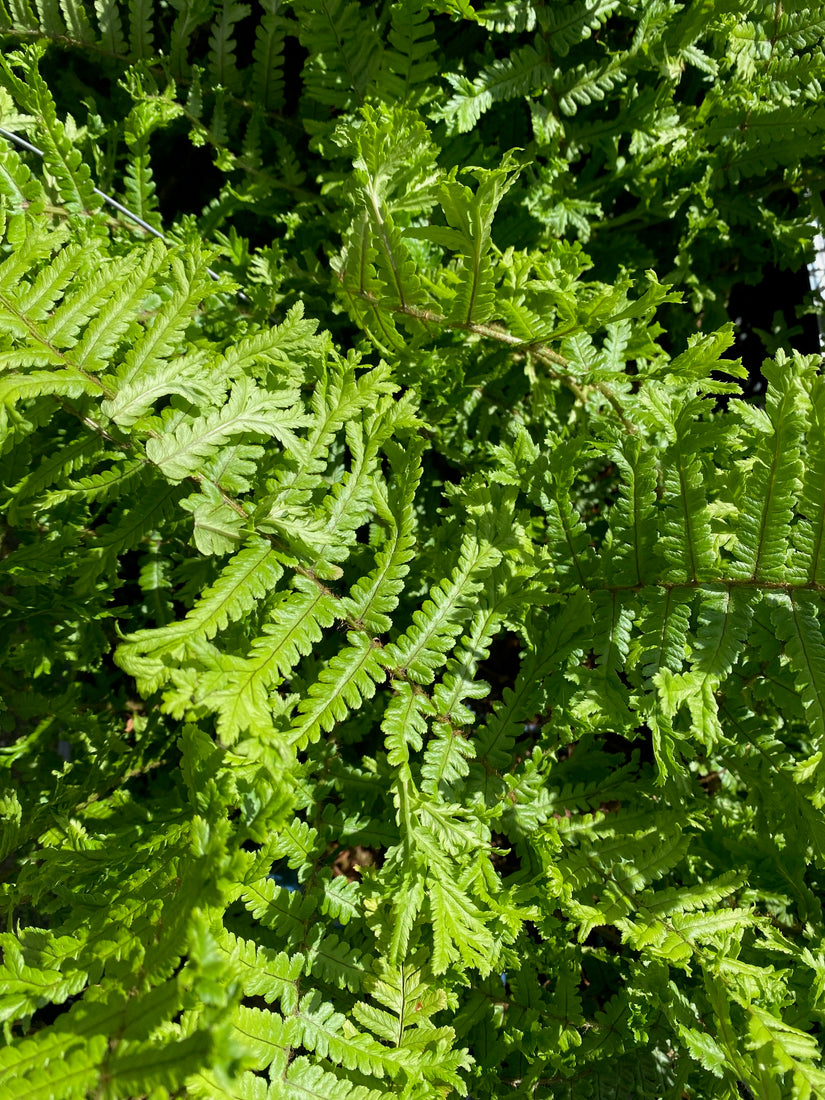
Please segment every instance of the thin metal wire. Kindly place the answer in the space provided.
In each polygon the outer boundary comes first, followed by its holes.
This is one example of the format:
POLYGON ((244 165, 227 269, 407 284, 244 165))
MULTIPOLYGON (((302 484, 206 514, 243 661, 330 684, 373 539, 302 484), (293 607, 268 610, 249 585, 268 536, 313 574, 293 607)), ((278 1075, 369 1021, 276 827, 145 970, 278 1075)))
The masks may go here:
MULTIPOLYGON (((93 192, 110 206, 124 215, 145 230, 162 241, 167 242, 167 237, 163 233, 152 226, 134 212, 109 195, 95 186, 93 192)), ((0 126, 0 135, 21 147, 41 157, 45 155, 43 150, 25 139, 0 126)), ((219 281, 220 277, 213 269, 207 268, 207 272, 214 281, 219 281)), ((238 297, 249 302, 248 298, 242 291, 238 291, 238 297)))

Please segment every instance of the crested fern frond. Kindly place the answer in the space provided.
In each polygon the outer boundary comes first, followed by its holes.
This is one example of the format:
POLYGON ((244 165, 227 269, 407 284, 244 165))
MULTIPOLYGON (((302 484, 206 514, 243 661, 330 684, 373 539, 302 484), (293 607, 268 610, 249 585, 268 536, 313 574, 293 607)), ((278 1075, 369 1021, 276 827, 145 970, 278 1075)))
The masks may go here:
POLYGON ((455 323, 467 325, 483 323, 489 320, 494 308, 493 270, 489 254, 491 247, 491 227, 496 210, 503 197, 515 181, 518 169, 509 170, 510 166, 507 162, 500 168, 490 172, 477 170, 478 186, 474 193, 459 183, 445 184, 441 194, 441 205, 451 230, 443 230, 435 237, 436 230, 431 228, 427 236, 447 245, 463 258, 457 272, 459 287, 447 319, 455 323))

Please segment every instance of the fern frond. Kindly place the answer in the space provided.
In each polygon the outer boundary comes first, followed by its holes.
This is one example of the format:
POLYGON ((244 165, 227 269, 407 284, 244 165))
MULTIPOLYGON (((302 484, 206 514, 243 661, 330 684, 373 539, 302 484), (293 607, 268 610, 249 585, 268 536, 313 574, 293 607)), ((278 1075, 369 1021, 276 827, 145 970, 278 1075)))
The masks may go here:
POLYGON ((386 669, 372 640, 360 632, 351 631, 348 635, 349 646, 331 658, 315 683, 309 685, 305 697, 299 705, 299 713, 292 726, 289 738, 301 748, 318 739, 322 731, 329 731, 346 717, 349 711, 373 696, 376 686, 386 678, 386 669))
POLYGON ((635 599, 625 593, 609 590, 596 592, 592 594, 594 650, 601 675, 608 678, 615 674, 623 667, 630 648, 632 626, 637 614, 637 604, 635 599))
POLYGON ((489 928, 482 918, 482 913, 459 885, 450 879, 449 873, 431 877, 428 883, 427 904, 433 929, 433 944, 432 967, 435 974, 441 974, 453 963, 463 963, 476 969, 483 975, 490 973, 497 964, 496 944, 489 928))
POLYGON ((311 3, 306 0, 295 0, 293 7, 298 17, 298 28, 301 41, 309 53, 303 74, 306 94, 320 105, 339 110, 346 110, 364 103, 380 63, 383 46, 378 31, 377 12, 364 8, 351 0, 323 0, 311 3))
POLYGON ((245 996, 262 996, 268 1005, 279 999, 283 1013, 286 1017, 294 1012, 298 1004, 297 984, 303 969, 303 960, 300 955, 290 956, 283 952, 275 952, 224 930, 218 936, 219 951, 226 958, 228 967, 239 977, 245 996))
MULTIPOLYGON (((118 294, 111 296, 102 308, 98 308, 73 350, 73 357, 86 371, 99 372, 105 367, 114 350, 143 305, 147 292, 166 259, 165 250, 159 241, 148 245, 138 264, 131 271, 121 264, 106 273, 123 280, 118 294)), ((61 317, 58 310, 54 316, 54 330, 59 330, 64 340, 83 322, 74 298, 68 296, 64 308, 75 313, 71 322, 61 317)), ((95 308, 97 304, 93 299, 84 308, 95 308)))
MULTIPOLYGON (((185 250, 182 255, 168 254, 173 290, 143 335, 126 354, 119 375, 119 386, 136 386, 144 371, 149 370, 157 361, 166 358, 178 349, 180 340, 190 320, 192 312, 211 286, 204 257, 191 250, 185 250)), ((111 320, 118 324, 121 306, 116 305, 118 312, 111 320)))
POLYGON ((150 0, 128 0, 129 30, 129 43, 131 56, 137 60, 142 61, 150 60, 154 55, 153 5, 150 0))
POLYGON ((104 1073, 118 1088, 127 1094, 132 1093, 150 1083, 155 1087, 173 1091, 182 1087, 187 1077, 200 1066, 212 1060, 215 1044, 213 1035, 205 1028, 177 1040, 173 1038, 166 1042, 124 1042, 113 1057, 107 1059, 104 1073))
POLYGON ((696 644, 692 657, 693 668, 707 677, 713 677, 720 682, 725 678, 745 646, 754 610, 761 597, 761 592, 742 589, 715 590, 709 587, 701 589, 696 644))
POLYGON ((175 428, 148 440, 146 446, 147 457, 171 481, 181 481, 196 471, 204 459, 212 455, 226 440, 246 434, 277 438, 285 448, 296 439, 292 430, 309 424, 309 418, 302 412, 281 408, 278 396, 262 391, 246 380, 239 380, 233 388, 225 405, 205 416, 185 421, 175 428))
POLYGON ((227 1082, 223 1074, 219 1075, 206 1069, 200 1069, 190 1076, 186 1083, 187 1091, 199 1100, 264 1100, 269 1100, 274 1096, 282 1096, 286 1100, 286 1095, 275 1091, 279 1085, 268 1086, 265 1080, 251 1071, 242 1071, 234 1075, 231 1081, 227 1082))
POLYGON ((384 1092, 382 1088, 375 1089, 363 1084, 355 1084, 327 1070, 321 1065, 312 1063, 307 1057, 299 1056, 289 1064, 282 1082, 274 1081, 270 1095, 271 1100, 290 1100, 294 1096, 305 1096, 310 1100, 380 1100, 384 1092))
POLYGON ((554 617, 550 626, 542 635, 541 643, 522 666, 513 688, 506 688, 500 703, 477 735, 476 746, 476 757, 497 771, 504 771, 510 764, 514 742, 523 733, 525 725, 540 713, 545 697, 541 685, 553 669, 558 667, 590 637, 592 618, 589 601, 582 593, 575 593, 554 617))
POLYGON ((417 231, 451 248, 463 258, 457 272, 459 284, 448 318, 449 322, 463 325, 482 324, 491 318, 494 308, 494 274, 490 256, 492 223, 499 203, 515 181, 518 172, 506 158, 503 167, 492 171, 476 170, 478 185, 474 193, 463 185, 453 182, 445 184, 441 193, 441 205, 450 229, 438 231, 432 227, 427 231, 417 231))
POLYGON ((217 6, 217 17, 212 26, 212 31, 209 42, 209 65, 213 81, 218 87, 233 90, 238 86, 240 78, 235 55, 236 44, 233 34, 234 26, 250 14, 251 9, 248 5, 230 0, 220 0, 217 6))
POLYGON ((33 12, 28 0, 11 0, 8 9, 8 14, 4 13, 9 24, 24 31, 36 32, 40 29, 38 17, 33 12))
POLYGON ((91 436, 76 440, 52 454, 43 456, 39 466, 28 473, 13 487, 13 498, 9 511, 10 517, 20 514, 21 505, 28 497, 37 496, 54 483, 84 467, 88 463, 95 460, 101 454, 101 444, 98 438, 91 436))
POLYGON ((469 769, 468 761, 473 759, 475 755, 474 747, 462 737, 459 731, 455 730, 445 723, 436 723, 434 735, 428 743, 421 766, 422 790, 433 797, 449 798, 454 789, 468 773, 469 769))
POLYGON ((811 417, 807 432, 802 486, 797 507, 797 521, 792 528, 792 539, 796 551, 795 570, 809 581, 818 584, 825 584, 825 456, 819 443, 825 430, 825 386, 821 377, 817 375, 810 381, 811 417))
POLYGON ((661 666, 654 676, 661 704, 666 715, 673 716, 683 704, 687 704, 695 731, 707 745, 716 743, 722 735, 716 692, 740 656, 747 641, 755 609, 762 598, 761 591, 735 588, 715 589, 709 587, 700 589, 696 642, 691 659, 692 666, 689 672, 672 674, 669 668, 661 666))
POLYGON ((358 580, 349 595, 340 600, 341 612, 374 635, 387 632, 391 624, 390 614, 396 606, 413 553, 415 531, 414 498, 421 475, 421 455, 423 448, 423 441, 414 441, 406 452, 396 445, 385 445, 394 472, 385 498, 383 487, 377 484, 374 489, 374 498, 377 514, 389 527, 386 541, 376 554, 376 564, 373 571, 358 580))
POLYGON ((381 655, 381 662, 387 666, 401 670, 415 682, 428 683, 433 680, 433 670, 441 664, 444 653, 456 637, 467 614, 467 605, 479 590, 484 576, 500 561, 500 553, 492 546, 484 543, 472 535, 468 535, 463 542, 459 554, 459 561, 450 578, 431 589, 429 598, 413 616, 413 624, 401 635, 384 648, 381 655))
POLYGON ((67 369, 61 372, 32 371, 25 376, 15 375, 0 378, 0 405, 10 408, 21 402, 42 395, 73 398, 77 398, 84 394, 98 396, 100 391, 96 382, 77 371, 67 369))
POLYGON ((467 725, 475 721, 475 714, 461 701, 466 698, 479 699, 484 698, 491 688, 484 680, 476 681, 475 676, 479 663, 488 657, 492 638, 498 631, 499 625, 507 610, 506 596, 497 606, 489 607, 485 599, 468 632, 462 639, 461 643, 447 663, 441 683, 437 684, 433 692, 433 705, 439 718, 453 725, 467 725))
POLYGON ((167 97, 136 102, 124 125, 124 136, 131 155, 125 172, 124 191, 128 208, 157 231, 161 230, 160 217, 157 211, 156 187, 152 171, 150 152, 150 138, 154 132, 180 115, 180 108, 167 97))
POLYGON ((256 29, 256 38, 253 54, 252 90, 255 101, 265 110, 274 110, 280 108, 284 101, 283 57, 287 24, 280 12, 281 5, 280 0, 263 0, 264 14, 256 29))
POLYGON ((15 1100, 20 1095, 19 1088, 22 1082, 28 1096, 36 1100, 48 1100, 56 1095, 66 1096, 67 1100, 84 1097, 97 1085, 108 1044, 106 1035, 90 1036, 82 1048, 76 1047, 63 1056, 33 1070, 23 1082, 19 1080, 0 1085, 0 1096, 5 1100, 15 1100))
POLYGON ((608 534, 601 550, 602 572, 611 583, 621 585, 637 585, 658 571, 655 563, 657 522, 655 509, 657 478, 657 471, 653 453, 641 447, 639 441, 631 437, 623 440, 611 455, 624 472, 619 497, 610 510, 608 534))
POLYGON ((270 621, 264 628, 263 633, 253 641, 248 656, 203 677, 201 689, 202 701, 219 712, 223 736, 232 737, 242 730, 269 730, 272 723, 268 693, 322 637, 322 631, 332 625, 338 613, 335 604, 319 587, 299 576, 293 581, 296 591, 284 596, 273 610, 270 621))
POLYGON ((734 563, 730 571, 736 579, 775 580, 784 573, 795 501, 801 485, 802 464, 800 446, 805 426, 801 387, 794 375, 775 368, 771 375, 774 385, 764 414, 750 418, 754 461, 742 484, 734 563))
POLYGON ((825 736, 825 642, 822 625, 819 616, 819 600, 812 592, 800 591, 789 595, 771 593, 769 597, 772 610, 771 615, 779 637, 785 642, 785 649, 796 677, 796 681, 808 725, 816 744, 820 744, 825 736))
POLYGON ((45 195, 42 187, 33 177, 14 150, 0 147, 0 194, 7 203, 6 214, 5 237, 15 250, 5 263, 15 259, 17 251, 25 248, 27 239, 32 235, 36 221, 43 212, 45 200, 45 195))
POLYGON ((124 667, 134 668, 139 656, 150 654, 156 658, 203 639, 211 639, 231 622, 236 621, 249 612, 275 588, 283 572, 271 545, 264 540, 256 537, 250 540, 245 548, 235 554, 212 585, 204 591, 200 599, 184 618, 162 628, 142 630, 126 636, 118 649, 118 660, 124 662, 124 667))
POLYGON ((125 55, 127 50, 121 15, 116 0, 95 0, 94 6, 99 28, 101 46, 110 53, 116 55, 125 55))
POLYGON ((426 717, 432 709, 425 695, 414 692, 412 685, 402 681, 396 686, 395 691, 385 710, 381 727, 385 737, 388 764, 392 767, 405 767, 409 760, 409 750, 420 751, 427 728, 426 717))
POLYGON ((582 437, 562 440, 549 434, 544 443, 544 453, 536 458, 529 472, 529 495, 544 512, 546 519, 546 536, 559 586, 564 587, 577 583, 583 586, 595 569, 596 563, 591 547, 590 532, 571 502, 571 487, 586 456, 586 443, 582 437))
POLYGON ((354 993, 360 992, 364 985, 373 958, 360 949, 334 935, 329 935, 321 938, 316 936, 317 942, 310 944, 307 953, 307 965, 315 976, 330 984, 354 993))
POLYGON ((69 36, 78 42, 88 45, 95 43, 95 35, 87 14, 80 0, 60 0, 60 5, 66 24, 66 28, 69 36))
POLYGON ((57 182, 60 200, 69 210, 79 213, 95 211, 100 207, 102 201, 93 184, 88 166, 83 161, 81 153, 67 133, 63 124, 59 121, 53 98, 39 71, 38 63, 42 52, 38 47, 27 47, 20 56, 25 73, 24 79, 17 78, 9 59, 0 57, 0 80, 24 108, 37 119, 39 145, 42 150, 44 163, 57 182))
POLYGON ((251 1062, 254 1069, 259 1071, 267 1069, 273 1062, 280 1063, 288 1051, 299 1038, 298 1024, 294 1016, 285 1018, 270 1010, 266 1011, 241 1005, 236 1011, 233 1023, 233 1037, 242 1046, 247 1064, 251 1062))
POLYGON ((607 61, 598 66, 590 67, 581 65, 568 69, 563 73, 557 70, 552 83, 561 111, 566 115, 571 116, 576 114, 580 107, 586 107, 595 102, 603 100, 607 94, 626 78, 614 61, 607 61))
POLYGON ((546 6, 536 9, 540 25, 546 36, 552 57, 564 57, 580 42, 589 38, 594 30, 601 26, 618 6, 618 0, 599 0, 595 3, 590 0, 577 0, 560 8, 546 6))
POLYGON ((686 644, 694 596, 694 591, 675 588, 654 591, 645 601, 640 623, 641 637, 639 641, 642 669, 645 677, 652 677, 662 666, 677 671, 682 667, 686 653, 686 644))
POLYGON ((322 1000, 316 991, 302 998, 298 1015, 302 1046, 321 1057, 328 1057, 349 1070, 357 1070, 361 1073, 382 1079, 386 1077, 393 1078, 397 1076, 405 1063, 411 1064, 402 1051, 382 1044, 373 1038, 344 1029, 345 1019, 343 1015, 335 1011, 332 1005, 322 1000))
POLYGON ((403 0, 388 5, 390 22, 388 40, 391 48, 385 51, 382 62, 381 82, 388 100, 409 104, 431 95, 428 84, 438 71, 438 66, 433 57, 437 46, 433 38, 433 25, 429 18, 429 5, 418 0, 403 0))
POLYGON ((446 74, 446 78, 454 90, 449 100, 434 113, 434 117, 446 121, 451 132, 466 133, 477 124, 480 117, 498 102, 528 95, 548 84, 552 78, 554 69, 547 59, 540 39, 535 46, 525 46, 512 52, 509 57, 496 61, 481 71, 474 81, 457 74, 446 74))
POLYGON ((702 431, 702 426, 686 416, 677 426, 677 439, 670 447, 665 461, 663 484, 666 502, 662 537, 659 542, 658 549, 666 564, 665 577, 672 581, 707 581, 718 573, 717 555, 715 551, 711 518, 708 506, 702 461, 698 452, 704 436, 709 436, 709 442, 714 442, 712 434, 702 431))

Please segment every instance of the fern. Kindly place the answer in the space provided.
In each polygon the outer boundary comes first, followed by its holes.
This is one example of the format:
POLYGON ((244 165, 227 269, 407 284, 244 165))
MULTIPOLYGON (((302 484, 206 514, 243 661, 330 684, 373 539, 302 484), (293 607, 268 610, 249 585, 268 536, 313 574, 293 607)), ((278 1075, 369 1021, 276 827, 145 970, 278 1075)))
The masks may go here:
POLYGON ((435 117, 443 118, 456 132, 467 132, 477 124, 480 117, 498 101, 521 97, 541 89, 551 78, 553 70, 538 48, 527 46, 513 53, 510 57, 493 63, 482 71, 474 81, 451 74, 447 77, 455 92, 435 117))
POLYGON ((597 1096, 812 1097, 822 1092, 822 764, 824 735, 822 357, 779 351, 764 367, 765 399, 743 401, 731 327, 713 330, 738 268, 756 265, 769 235, 784 263, 809 248, 816 206, 822 23, 804 4, 671 6, 402 3, 65 2, 0 4, 2 124, 24 144, 0 150, 0 652, 0 844, 2 880, 0 1096, 295 1097, 597 1096), (186 206, 168 190, 170 167, 189 138, 205 152, 190 180, 186 206), (100 181, 150 226, 104 202, 100 181))

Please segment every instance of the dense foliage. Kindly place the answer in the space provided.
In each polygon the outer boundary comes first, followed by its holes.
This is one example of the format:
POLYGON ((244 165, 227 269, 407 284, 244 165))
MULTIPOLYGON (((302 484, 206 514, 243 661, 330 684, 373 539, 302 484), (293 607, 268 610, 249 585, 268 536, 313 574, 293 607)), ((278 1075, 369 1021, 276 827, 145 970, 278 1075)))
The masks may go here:
POLYGON ((743 401, 725 306, 735 281, 756 281, 765 262, 804 266, 821 206, 825 18, 806 4, 585 0, 568 3, 311 3, 115 0, 5 0, 0 6, 0 124, 42 152, 0 148, 0 609, 2 879, 0 1099, 477 1097, 806 1100, 825 1093, 819 1037, 825 1008, 825 757, 825 384, 821 356, 777 349, 760 402, 743 401), (167 237, 154 238, 105 205, 109 191, 167 237))

